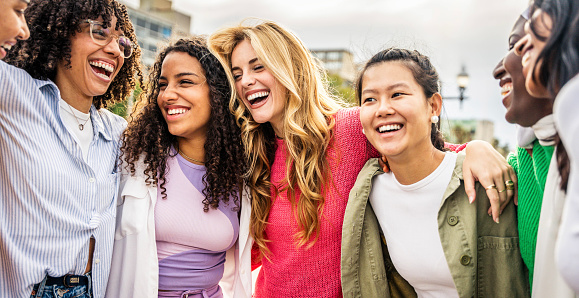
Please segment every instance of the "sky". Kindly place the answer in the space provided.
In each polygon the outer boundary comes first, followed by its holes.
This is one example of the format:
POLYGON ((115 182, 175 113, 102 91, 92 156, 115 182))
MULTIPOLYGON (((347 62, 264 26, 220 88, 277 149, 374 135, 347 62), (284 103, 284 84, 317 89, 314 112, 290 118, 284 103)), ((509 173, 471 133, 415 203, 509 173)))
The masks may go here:
POLYGON ((515 127, 504 120, 505 109, 502 104, 498 82, 492 76, 492 71, 508 50, 507 40, 513 24, 528 4, 529 0, 283 0, 173 0, 173 8, 192 14, 191 32, 195 34, 210 34, 221 27, 234 25, 251 16, 276 21, 297 34, 310 49, 347 49, 354 53, 357 62, 363 62, 382 49, 393 46, 415 49, 430 57, 442 80, 442 96, 458 96, 456 76, 461 70, 461 65, 465 65, 470 81, 466 91, 467 98, 461 109, 457 100, 446 100, 442 118, 459 119, 481 119, 493 121, 495 134, 502 144, 508 144, 511 149, 516 146, 515 127))

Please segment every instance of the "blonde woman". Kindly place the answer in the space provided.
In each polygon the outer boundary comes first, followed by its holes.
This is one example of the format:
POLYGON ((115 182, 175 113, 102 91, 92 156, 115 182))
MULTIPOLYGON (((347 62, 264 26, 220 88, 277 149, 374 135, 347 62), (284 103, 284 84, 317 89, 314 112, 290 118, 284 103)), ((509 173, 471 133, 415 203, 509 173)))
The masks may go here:
MULTIPOLYGON (((241 25, 223 29, 210 36, 209 45, 226 69, 233 89, 229 106, 241 127, 242 137, 249 163, 248 183, 251 189, 252 205, 250 232, 255 241, 253 267, 262 266, 256 282, 255 297, 341 297, 340 274, 340 248, 343 217, 349 193, 361 168, 369 158, 378 156, 377 151, 365 140, 359 118, 359 108, 346 108, 328 92, 323 71, 298 37, 278 24, 270 21, 262 21, 250 26, 241 25)), ((511 177, 511 170, 503 159, 498 159, 485 144, 473 144, 478 167, 485 169, 478 178, 487 180, 485 185, 502 184, 511 177), (505 169, 493 177, 486 170, 489 164, 500 164, 492 170, 505 169)), ((490 189, 494 194, 495 213, 498 217, 500 205, 498 194, 494 189, 490 189)), ((465 170, 470 172, 472 165, 465 170)))

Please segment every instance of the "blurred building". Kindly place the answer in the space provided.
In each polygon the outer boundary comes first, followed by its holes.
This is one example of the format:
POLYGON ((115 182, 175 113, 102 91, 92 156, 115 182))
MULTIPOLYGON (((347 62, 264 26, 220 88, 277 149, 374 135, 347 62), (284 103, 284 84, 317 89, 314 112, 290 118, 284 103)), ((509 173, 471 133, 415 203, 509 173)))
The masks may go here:
POLYGON ((487 120, 480 120, 472 119, 470 120, 443 120, 441 123, 441 128, 445 138, 449 143, 461 144, 473 140, 482 140, 491 144, 495 144, 494 129, 494 122, 487 120))
POLYGON ((173 9, 172 0, 118 0, 127 5, 129 16, 134 25, 139 44, 143 54, 142 61, 144 65, 149 66, 153 64, 158 47, 167 42, 172 36, 186 36, 190 33, 191 15, 173 9))
POLYGON ((354 58, 353 54, 349 51, 345 49, 325 49, 320 50, 310 50, 317 58, 321 60, 325 69, 329 74, 333 74, 338 76, 343 79, 345 84, 351 85, 356 78, 358 69, 356 63, 354 62, 354 58))

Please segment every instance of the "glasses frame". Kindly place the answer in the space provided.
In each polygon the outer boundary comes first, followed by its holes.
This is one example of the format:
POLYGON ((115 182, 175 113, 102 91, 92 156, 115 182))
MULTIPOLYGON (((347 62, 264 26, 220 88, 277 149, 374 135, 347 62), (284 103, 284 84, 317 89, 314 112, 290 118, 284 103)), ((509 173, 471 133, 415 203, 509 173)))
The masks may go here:
POLYGON ((105 41, 100 40, 96 39, 93 35, 93 30, 95 25, 99 25, 104 27, 104 24, 102 22, 91 20, 93 19, 87 19, 82 22, 84 23, 88 23, 89 25, 89 34, 93 42, 98 45, 103 47, 107 45, 114 39, 116 39, 117 44, 119 48, 121 55, 124 59, 127 59, 131 57, 134 52, 135 48, 136 50, 136 45, 127 37, 123 35, 119 35, 112 33, 109 34, 110 37, 105 41), (125 51, 120 49, 121 45, 120 44, 120 38, 122 37, 127 38, 131 43, 130 50, 130 54, 125 56, 124 52, 125 51))

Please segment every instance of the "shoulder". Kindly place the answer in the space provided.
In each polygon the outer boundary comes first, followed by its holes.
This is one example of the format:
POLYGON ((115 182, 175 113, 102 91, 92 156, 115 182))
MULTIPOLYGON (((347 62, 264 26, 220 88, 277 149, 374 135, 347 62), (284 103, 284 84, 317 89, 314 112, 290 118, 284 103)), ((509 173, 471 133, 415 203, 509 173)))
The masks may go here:
POLYGON ((105 128, 111 135, 115 139, 119 139, 122 133, 125 129, 127 125, 127 121, 123 118, 115 114, 104 108, 102 108, 97 111, 99 116, 103 123, 105 128))
POLYGON ((345 108, 341 109, 334 115, 335 121, 335 134, 339 139, 358 140, 365 140, 365 137, 362 133, 362 126, 360 120, 360 107, 355 107, 353 108, 345 108))
POLYGON ((367 197, 367 194, 361 194, 364 193, 369 193, 372 183, 372 178, 377 175, 383 173, 381 167, 379 163, 378 158, 370 158, 366 163, 360 171, 357 177, 354 185, 350 194, 350 196, 363 196, 367 197))
POLYGON ((1 60, 0 61, 0 92, 4 93, 7 92, 13 92, 8 89, 18 89, 23 90, 33 88, 37 89, 45 85, 54 84, 48 80, 39 80, 34 78, 24 70, 9 64, 1 60))
POLYGON ((341 123, 342 124, 346 124, 350 122, 353 122, 360 123, 360 108, 358 107, 353 107, 349 108, 345 108, 339 109, 335 115, 334 116, 337 122, 341 123))

